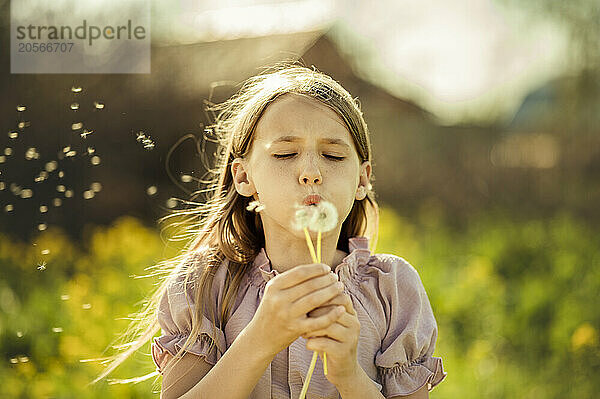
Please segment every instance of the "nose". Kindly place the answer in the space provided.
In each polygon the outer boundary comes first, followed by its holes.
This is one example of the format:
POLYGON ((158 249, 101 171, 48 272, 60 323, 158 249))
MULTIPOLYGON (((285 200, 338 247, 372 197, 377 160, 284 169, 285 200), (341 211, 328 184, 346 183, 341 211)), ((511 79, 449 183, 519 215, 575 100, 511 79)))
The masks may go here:
POLYGON ((321 184, 322 178, 319 168, 311 161, 309 161, 300 174, 299 178, 300 184, 321 184))

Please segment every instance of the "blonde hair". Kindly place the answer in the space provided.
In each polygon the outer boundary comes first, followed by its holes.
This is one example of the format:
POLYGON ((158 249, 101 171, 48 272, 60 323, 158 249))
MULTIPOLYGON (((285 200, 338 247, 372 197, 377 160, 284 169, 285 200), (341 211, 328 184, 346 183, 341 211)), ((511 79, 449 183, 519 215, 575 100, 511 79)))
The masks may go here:
MULTIPOLYGON (((205 189, 193 193, 192 200, 202 193, 206 193, 206 200, 200 203, 189 201, 194 207, 174 211, 158 221, 162 222, 169 217, 182 216, 184 220, 173 223, 183 228, 191 238, 179 256, 162 262, 155 266, 157 273, 167 277, 149 297, 141 311, 118 340, 123 343, 112 348, 123 349, 119 354, 104 359, 104 363, 110 363, 92 383, 100 381, 155 335, 160 329, 157 319, 158 304, 172 282, 183 276, 186 287, 192 281, 196 309, 189 309, 192 316, 192 329, 182 348, 177 352, 175 359, 182 358, 185 350, 199 338, 202 316, 210 317, 214 330, 218 319, 221 330, 227 322, 242 279, 252 266, 252 262, 264 244, 264 234, 258 213, 246 211, 246 205, 253 199, 239 195, 235 189, 230 171, 232 160, 249 154, 256 124, 268 105, 278 97, 286 93, 295 93, 312 97, 334 110, 344 121, 353 139, 360 162, 371 161, 371 148, 368 129, 358 102, 335 80, 315 68, 311 69, 295 61, 284 61, 267 68, 262 72, 246 80, 238 92, 221 104, 209 104, 208 111, 218 111, 215 122, 210 128, 217 139, 218 149, 215 153, 214 168, 208 169, 205 189), (210 313, 205 313, 204 304, 216 302, 207 299, 217 269, 225 259, 229 260, 221 309, 210 309, 210 313)), ((370 183, 364 200, 355 200, 352 210, 342 225, 337 248, 349 253, 348 238, 362 234, 370 239, 372 250, 376 247, 379 214, 374 192, 370 183)), ((127 380, 113 380, 114 383, 140 382, 158 373, 154 373, 127 380)), ((209 351, 216 345, 212 341, 209 351)), ((184 289, 189 304, 188 291, 184 289)))

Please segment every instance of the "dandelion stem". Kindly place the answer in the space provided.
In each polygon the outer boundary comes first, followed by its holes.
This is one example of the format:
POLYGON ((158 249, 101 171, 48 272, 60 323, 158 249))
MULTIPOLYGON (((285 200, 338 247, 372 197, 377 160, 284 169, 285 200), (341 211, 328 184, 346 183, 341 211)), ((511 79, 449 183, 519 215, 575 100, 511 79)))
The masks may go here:
MULTIPOLYGON (((321 238, 322 234, 321 230, 318 231, 317 242, 317 258, 319 263, 321 263, 321 238)), ((327 363, 326 352, 323 352, 324 375, 327 375, 327 363)))
POLYGON ((313 355, 305 383, 304 383, 299 399, 304 399, 308 388, 308 385, 310 381, 313 371, 314 370, 317 358, 317 353, 318 352, 314 351, 313 355))
POLYGON ((304 230, 307 243, 314 263, 319 263, 315 254, 315 252, 309 233, 307 228, 305 227, 304 226, 304 230))

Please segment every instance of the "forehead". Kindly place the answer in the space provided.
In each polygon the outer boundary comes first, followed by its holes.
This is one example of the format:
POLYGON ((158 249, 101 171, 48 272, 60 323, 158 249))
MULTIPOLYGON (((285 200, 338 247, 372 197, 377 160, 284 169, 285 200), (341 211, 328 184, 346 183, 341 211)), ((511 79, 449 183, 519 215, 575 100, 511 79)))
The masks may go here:
POLYGON ((334 110, 317 100, 306 96, 294 93, 287 93, 279 97, 268 106, 258 122, 255 133, 255 140, 271 142, 283 136, 298 136, 301 142, 303 138, 323 138, 336 139, 350 145, 352 142, 352 138, 343 120, 334 110))

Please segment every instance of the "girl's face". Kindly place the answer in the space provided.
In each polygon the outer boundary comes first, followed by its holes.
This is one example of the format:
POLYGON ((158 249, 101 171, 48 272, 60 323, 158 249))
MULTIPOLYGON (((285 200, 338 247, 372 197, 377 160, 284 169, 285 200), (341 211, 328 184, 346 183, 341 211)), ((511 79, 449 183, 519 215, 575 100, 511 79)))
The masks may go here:
POLYGON ((361 164, 351 136, 343 121, 336 112, 317 100, 293 93, 288 93, 279 97, 267 107, 257 124, 254 139, 248 156, 243 159, 239 158, 233 161, 232 168, 236 189, 241 195, 253 196, 266 208, 260 212, 265 233, 286 229, 299 238, 305 234, 292 228, 297 205, 301 205, 308 194, 316 194, 335 205, 339 215, 337 227, 324 235, 339 234, 343 222, 351 211, 355 199, 361 200, 365 197, 371 171, 370 162, 366 161, 361 164))

